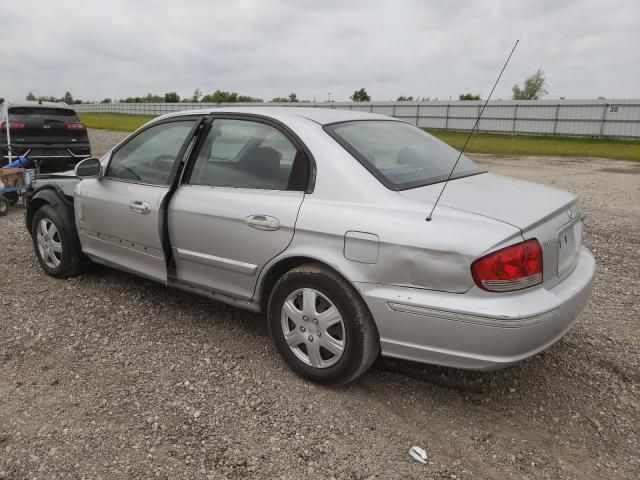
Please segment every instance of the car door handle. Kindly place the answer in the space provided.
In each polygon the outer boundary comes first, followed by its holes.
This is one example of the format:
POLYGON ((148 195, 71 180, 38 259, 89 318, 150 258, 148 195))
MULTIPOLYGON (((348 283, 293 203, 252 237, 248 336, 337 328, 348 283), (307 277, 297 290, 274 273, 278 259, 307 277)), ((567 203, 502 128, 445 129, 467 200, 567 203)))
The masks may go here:
POLYGON ((275 218, 270 216, 260 215, 252 215, 245 218, 245 223, 253 228, 261 230, 272 231, 280 229, 280 224, 279 220, 275 218))
POLYGON ((147 202, 139 201, 134 201, 129 204, 129 207, 133 212, 145 215, 149 214, 151 212, 151 208, 149 204, 147 202))

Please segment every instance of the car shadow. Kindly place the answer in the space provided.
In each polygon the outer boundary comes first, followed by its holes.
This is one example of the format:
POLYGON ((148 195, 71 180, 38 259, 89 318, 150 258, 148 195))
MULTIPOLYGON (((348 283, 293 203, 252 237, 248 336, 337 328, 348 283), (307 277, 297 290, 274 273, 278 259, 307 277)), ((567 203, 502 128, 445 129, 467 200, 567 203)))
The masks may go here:
POLYGON ((126 284, 128 288, 134 287, 139 295, 156 299, 165 308, 169 309, 173 308, 182 309, 187 305, 192 315, 194 323, 201 319, 220 319, 222 323, 231 323, 239 328, 244 328, 248 335, 260 337, 269 337, 268 328, 266 321, 263 315, 220 302, 203 296, 176 288, 167 287, 160 283, 145 279, 135 275, 98 264, 94 264, 84 276, 98 282, 104 282, 118 284, 126 284))

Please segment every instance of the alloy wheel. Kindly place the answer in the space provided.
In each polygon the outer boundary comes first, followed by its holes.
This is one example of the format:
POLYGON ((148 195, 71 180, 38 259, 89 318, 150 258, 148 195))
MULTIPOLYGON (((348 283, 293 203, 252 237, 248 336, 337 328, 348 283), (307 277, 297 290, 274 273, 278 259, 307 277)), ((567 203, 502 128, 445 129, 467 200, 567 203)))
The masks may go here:
POLYGON ((60 235, 54 223, 49 218, 42 218, 38 224, 37 229, 37 243, 39 252, 42 259, 48 267, 55 269, 59 267, 62 261, 62 245, 60 235))

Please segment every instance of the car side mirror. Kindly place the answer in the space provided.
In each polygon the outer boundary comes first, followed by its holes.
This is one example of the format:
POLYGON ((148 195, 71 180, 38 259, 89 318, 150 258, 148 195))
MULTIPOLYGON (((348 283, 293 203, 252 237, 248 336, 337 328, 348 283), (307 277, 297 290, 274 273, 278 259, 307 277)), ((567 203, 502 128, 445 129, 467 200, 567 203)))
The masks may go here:
POLYGON ((102 166, 99 160, 95 158, 88 158, 81 161, 76 165, 75 170, 75 174, 77 177, 84 178, 97 177, 101 175, 102 171, 102 166))

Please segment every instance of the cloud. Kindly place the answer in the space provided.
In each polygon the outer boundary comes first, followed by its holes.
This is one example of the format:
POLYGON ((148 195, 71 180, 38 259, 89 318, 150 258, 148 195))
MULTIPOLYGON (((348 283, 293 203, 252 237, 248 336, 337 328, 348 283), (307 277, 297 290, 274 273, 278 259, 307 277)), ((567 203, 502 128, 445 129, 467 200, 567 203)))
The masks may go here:
POLYGON ((526 0, 447 1, 401 0, 393 2, 378 0, 257 0, 172 2, 163 0, 133 2, 122 0, 79 2, 64 0, 53 2, 0 0, 4 42, 0 42, 0 96, 21 100, 27 94, 62 96, 68 89, 78 98, 99 100, 175 90, 188 97, 196 87, 207 93, 221 88, 267 99, 296 92, 300 98, 324 100, 329 92, 335 100, 346 100, 356 88, 366 87, 374 100, 395 99, 399 94, 448 98, 467 92, 487 94, 514 41, 519 37, 520 45, 496 93, 496 98, 510 98, 511 87, 539 68, 547 73, 549 97, 592 98, 601 95, 613 98, 637 97, 640 72, 636 45, 640 45, 640 4, 634 0, 584 1, 526 0))

